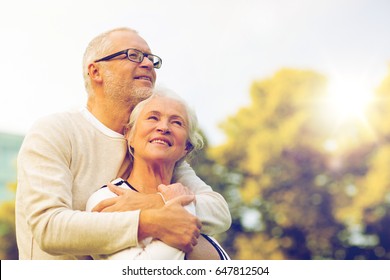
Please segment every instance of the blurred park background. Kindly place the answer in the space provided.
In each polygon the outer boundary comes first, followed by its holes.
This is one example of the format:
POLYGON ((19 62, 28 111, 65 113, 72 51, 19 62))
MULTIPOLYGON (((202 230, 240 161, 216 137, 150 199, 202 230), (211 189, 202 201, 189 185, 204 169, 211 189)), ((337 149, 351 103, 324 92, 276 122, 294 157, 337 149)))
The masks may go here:
MULTIPOLYGON (((278 71, 270 77, 253 81, 250 91, 250 103, 240 109, 221 123, 221 128, 226 136, 226 142, 216 146, 208 146, 191 161, 199 176, 224 195, 230 206, 233 222, 231 229, 218 237, 233 259, 265 259, 270 260, 305 259, 390 259, 390 106, 390 72, 373 92, 362 92, 357 88, 347 94, 331 91, 326 76, 312 70, 292 69, 285 68, 278 71)), ((14 229, 14 204, 12 199, 2 199, 0 207, 0 259, 17 259, 14 229)), ((2 166, 2 193, 8 187, 8 197, 16 188, 16 180, 4 181, 15 175, 16 154, 22 137, 3 135, 1 152, 2 166), (2 161, 7 157, 8 163, 2 161)))

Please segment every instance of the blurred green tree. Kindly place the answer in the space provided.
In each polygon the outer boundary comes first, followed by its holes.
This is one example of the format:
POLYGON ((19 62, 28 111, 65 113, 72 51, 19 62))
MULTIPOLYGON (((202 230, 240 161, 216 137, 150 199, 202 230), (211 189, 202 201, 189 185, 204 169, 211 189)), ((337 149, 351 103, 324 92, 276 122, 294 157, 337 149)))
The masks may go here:
MULTIPOLYGON (((14 201, 6 201, 1 203, 0 204, 0 259, 5 260, 14 260, 18 259, 18 252, 16 243, 15 226, 15 205, 14 201)), ((16 190, 16 183, 12 183, 7 186, 14 191, 16 190)))
POLYGON ((386 79, 378 91, 378 102, 372 104, 371 118, 363 122, 359 119, 335 119, 336 115, 328 101, 327 79, 318 73, 308 70, 282 69, 269 79, 254 82, 251 88, 251 104, 239 110, 236 115, 229 117, 221 126, 227 137, 226 143, 209 149, 207 156, 212 168, 208 168, 204 179, 214 186, 223 183, 217 187, 233 206, 233 225, 224 239, 224 246, 229 248, 236 259, 389 259, 389 238, 382 224, 389 219, 388 210, 390 175, 385 171, 390 162, 390 149, 388 143, 390 128, 386 121, 389 112, 390 76, 386 79), (216 168, 218 172, 211 172, 216 168))

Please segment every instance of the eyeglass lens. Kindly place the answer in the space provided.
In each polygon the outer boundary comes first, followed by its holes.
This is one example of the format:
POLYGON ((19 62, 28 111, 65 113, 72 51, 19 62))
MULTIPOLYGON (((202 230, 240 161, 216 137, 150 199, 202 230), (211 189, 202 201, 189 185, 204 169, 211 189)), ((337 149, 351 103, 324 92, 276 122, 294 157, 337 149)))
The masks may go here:
POLYGON ((144 57, 147 56, 148 59, 153 63, 154 67, 159 68, 161 63, 159 58, 151 54, 144 54, 140 51, 139 50, 129 49, 128 52, 128 56, 129 60, 136 62, 142 62, 144 57))

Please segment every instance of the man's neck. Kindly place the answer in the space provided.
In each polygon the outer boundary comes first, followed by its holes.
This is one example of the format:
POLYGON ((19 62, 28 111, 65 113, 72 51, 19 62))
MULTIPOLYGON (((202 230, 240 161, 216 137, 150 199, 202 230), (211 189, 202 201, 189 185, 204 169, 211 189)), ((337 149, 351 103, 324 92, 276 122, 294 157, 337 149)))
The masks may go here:
POLYGON ((96 103, 90 102, 87 103, 87 109, 103 124, 107 127, 114 131, 119 132, 117 133, 123 134, 125 125, 128 123, 129 118, 132 108, 129 106, 115 106, 108 101, 102 106, 97 106, 96 103))

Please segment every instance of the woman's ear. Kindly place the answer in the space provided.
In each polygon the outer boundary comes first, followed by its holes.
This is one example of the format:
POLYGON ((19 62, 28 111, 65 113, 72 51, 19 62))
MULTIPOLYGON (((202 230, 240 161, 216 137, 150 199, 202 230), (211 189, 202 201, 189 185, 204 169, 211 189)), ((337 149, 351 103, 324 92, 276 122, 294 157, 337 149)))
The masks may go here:
POLYGON ((182 152, 181 158, 178 160, 180 161, 187 157, 187 156, 191 151, 193 149, 189 149, 189 143, 187 143, 185 148, 182 152))
POLYGON ((132 148, 133 148, 133 141, 132 136, 131 138, 127 138, 128 146, 132 148))
POLYGON ((131 133, 131 129, 128 127, 126 127, 125 130, 125 138, 127 139, 127 143, 129 147, 133 149, 133 133, 131 133))
POLYGON ((123 130, 123 134, 124 136, 128 141, 129 133, 130 129, 129 129, 128 125, 126 125, 123 130))
POLYGON ((191 152, 194 148, 194 146, 189 142, 187 142, 185 150, 187 151, 187 154, 191 152))

